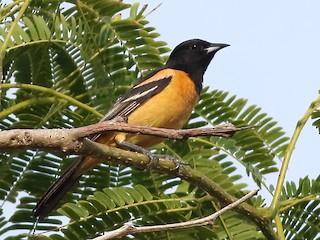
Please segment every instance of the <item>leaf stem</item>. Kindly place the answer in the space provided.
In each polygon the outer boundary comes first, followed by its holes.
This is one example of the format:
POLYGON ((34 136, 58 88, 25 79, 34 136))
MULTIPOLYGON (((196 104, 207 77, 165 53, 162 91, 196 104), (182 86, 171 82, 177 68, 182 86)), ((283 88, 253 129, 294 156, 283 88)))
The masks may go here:
POLYGON ((100 118, 104 117, 102 116, 104 115, 100 113, 93 108, 79 101, 72 97, 68 96, 67 95, 57 91, 54 89, 48 88, 41 86, 30 84, 23 84, 17 83, 19 84, 0 84, 0 88, 4 89, 13 88, 19 88, 26 89, 43 92, 45 93, 49 93, 60 99, 64 99, 65 100, 71 104, 75 106, 79 107, 95 115, 100 118))
POLYGON ((271 215, 274 216, 276 215, 278 211, 281 194, 286 174, 292 153, 295 147, 297 141, 304 126, 311 115, 320 105, 320 95, 316 100, 311 103, 308 109, 304 115, 297 123, 297 125, 290 141, 285 153, 284 158, 278 179, 276 188, 272 202, 269 208, 271 211, 271 215))
POLYGON ((26 100, 18 103, 0 112, 0 119, 2 119, 16 111, 18 111, 18 110, 26 107, 30 105, 36 104, 40 104, 51 103, 55 101, 57 99, 53 97, 47 97, 45 98, 35 98, 26 100))
POLYGON ((12 16, 17 12, 20 7, 21 9, 21 6, 19 4, 24 2, 24 0, 17 0, 11 3, 8 3, 3 6, 2 7, 3 11, 5 9, 10 9, 10 11, 9 11, 3 15, 0 16, 0 22, 3 23, 4 23, 4 19, 8 18, 8 17, 12 16))
MULTIPOLYGON (((49 229, 39 234, 42 234, 52 232, 58 230, 59 230, 72 226, 78 222, 82 222, 89 221, 95 217, 100 216, 107 213, 111 213, 121 211, 125 209, 128 209, 141 206, 146 206, 154 204, 176 202, 187 202, 198 201, 198 199, 196 198, 190 198, 180 197, 182 198, 161 199, 144 200, 140 202, 135 202, 130 204, 126 204, 123 206, 116 207, 105 210, 99 210, 97 213, 88 215, 89 216, 82 217, 81 220, 70 221, 70 222, 64 225, 60 226, 56 228, 49 229)), ((67 212, 63 209, 70 208, 70 205, 65 204, 56 210, 63 215, 68 216, 67 212)), ((183 211, 193 209, 195 209, 190 207, 186 207, 184 208, 177 208, 171 209, 175 212, 183 211)))
POLYGON ((277 231, 277 234, 279 238, 279 240, 285 240, 285 236, 283 230, 283 226, 279 215, 278 214, 275 218, 276 227, 277 231))
POLYGON ((3 43, 0 49, 0 59, 1 61, 4 57, 7 46, 15 27, 18 23, 21 18, 29 5, 30 1, 31 0, 25 0, 25 1, 16 17, 12 24, 8 33, 5 38, 3 43))
POLYGON ((307 196, 301 198, 295 197, 292 198, 281 202, 279 209, 280 214, 281 213, 288 210, 298 204, 305 202, 315 201, 319 201, 319 199, 318 194, 311 194, 307 196))

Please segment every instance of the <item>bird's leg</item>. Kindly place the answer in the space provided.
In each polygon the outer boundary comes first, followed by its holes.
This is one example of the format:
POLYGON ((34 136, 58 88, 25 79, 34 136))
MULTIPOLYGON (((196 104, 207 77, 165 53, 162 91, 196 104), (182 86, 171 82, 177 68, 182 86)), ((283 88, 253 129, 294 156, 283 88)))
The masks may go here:
POLYGON ((150 161, 147 166, 147 170, 151 169, 157 165, 159 161, 160 158, 164 158, 170 160, 174 163, 176 167, 173 170, 180 174, 180 167, 183 165, 190 165, 187 163, 182 161, 176 157, 170 155, 162 154, 154 154, 149 151, 146 149, 140 146, 124 141, 115 140, 117 145, 122 148, 126 148, 132 151, 146 155, 149 157, 150 161))
POLYGON ((143 154, 148 156, 150 160, 150 163, 148 163, 147 168, 148 169, 150 169, 157 165, 159 161, 159 159, 157 156, 146 149, 140 146, 124 141, 115 140, 117 145, 122 148, 126 148, 132 151, 143 154))
POLYGON ((189 163, 185 162, 174 156, 166 154, 158 154, 154 155, 157 156, 159 160, 159 158, 164 158, 172 161, 172 163, 173 161, 176 167, 173 170, 177 172, 178 175, 180 175, 181 171, 181 166, 184 165, 190 165, 189 163))

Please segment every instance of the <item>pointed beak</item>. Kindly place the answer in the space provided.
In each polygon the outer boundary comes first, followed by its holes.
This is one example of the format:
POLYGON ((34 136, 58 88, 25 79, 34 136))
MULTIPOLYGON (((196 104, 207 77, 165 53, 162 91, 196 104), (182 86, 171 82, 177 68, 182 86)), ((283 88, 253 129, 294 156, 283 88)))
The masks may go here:
POLYGON ((207 51, 207 55, 208 54, 212 52, 216 52, 226 47, 230 46, 229 44, 217 43, 211 43, 209 47, 204 49, 207 51))

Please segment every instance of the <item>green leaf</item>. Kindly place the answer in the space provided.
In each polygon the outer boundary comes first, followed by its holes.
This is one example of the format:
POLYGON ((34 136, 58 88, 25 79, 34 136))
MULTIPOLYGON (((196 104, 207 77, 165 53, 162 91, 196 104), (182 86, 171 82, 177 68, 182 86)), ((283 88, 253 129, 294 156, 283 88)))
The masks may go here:
POLYGON ((319 185, 320 176, 318 176, 317 179, 311 180, 307 177, 300 179, 298 189, 295 184, 296 183, 290 182, 292 183, 287 182, 285 187, 282 192, 283 198, 288 200, 282 200, 280 209, 282 221, 285 231, 286 239, 316 239, 320 231, 320 221, 319 217, 320 211, 320 202, 318 197, 320 192, 319 185))

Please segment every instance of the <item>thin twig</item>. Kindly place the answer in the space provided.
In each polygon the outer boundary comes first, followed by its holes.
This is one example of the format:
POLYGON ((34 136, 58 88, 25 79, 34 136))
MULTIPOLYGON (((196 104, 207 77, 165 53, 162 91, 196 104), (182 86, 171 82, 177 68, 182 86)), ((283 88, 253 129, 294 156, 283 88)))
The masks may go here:
POLYGON ((249 126, 238 128, 231 124, 218 125, 210 128, 205 128, 183 129, 171 129, 161 128, 142 126, 132 125, 122 121, 107 121, 79 128, 76 131, 79 136, 85 137, 92 134, 103 133, 109 131, 117 131, 131 133, 135 133, 160 137, 181 140, 185 140, 190 137, 201 136, 219 136, 228 138, 233 136, 236 131, 254 128, 254 126, 249 126))
POLYGON ((246 201, 248 199, 254 196, 260 190, 254 190, 249 193, 238 200, 226 206, 220 210, 206 217, 195 220, 179 223, 168 224, 153 226, 149 226, 137 227, 127 224, 118 229, 108 232, 101 236, 95 238, 92 240, 106 240, 110 239, 119 238, 131 234, 151 232, 155 232, 172 230, 183 229, 211 224, 213 224, 217 217, 246 201))
POLYGON ((275 217, 277 213, 279 207, 282 189, 283 189, 286 173, 288 169, 291 157, 292 154, 298 139, 306 123, 310 118, 313 112, 319 107, 320 107, 320 97, 319 97, 311 103, 308 109, 301 119, 298 122, 295 129, 293 134, 287 147, 285 153, 282 163, 277 182, 276 187, 270 207, 269 207, 272 212, 272 216, 275 217))

